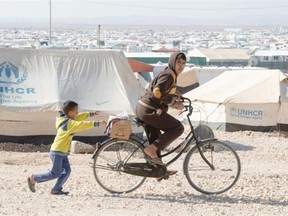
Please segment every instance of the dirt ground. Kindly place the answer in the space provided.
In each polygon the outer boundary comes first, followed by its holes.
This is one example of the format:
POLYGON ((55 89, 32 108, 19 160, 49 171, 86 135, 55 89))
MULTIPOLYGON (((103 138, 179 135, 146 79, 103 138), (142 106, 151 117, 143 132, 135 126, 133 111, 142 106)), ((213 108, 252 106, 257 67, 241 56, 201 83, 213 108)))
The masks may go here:
POLYGON ((166 180, 159 182, 152 178, 147 179, 142 186, 133 192, 121 195, 111 194, 103 189, 96 183, 91 166, 92 160, 92 154, 73 154, 69 156, 72 169, 71 176, 63 187, 70 192, 68 196, 60 196, 50 195, 50 191, 55 181, 46 182, 36 185, 36 193, 31 193, 27 186, 27 177, 32 173, 46 172, 50 167, 49 146, 37 146, 25 144, 1 143, 0 148, 0 215, 42 215, 115 215, 144 215, 158 216, 177 215, 196 215, 200 216, 229 215, 260 215, 269 215, 288 216, 288 137, 277 133, 239 132, 230 133, 216 131, 214 136, 230 144, 240 156, 242 168, 240 178, 236 185, 227 192, 220 195, 204 195, 194 190, 187 181, 182 170, 183 162, 185 155, 181 156, 171 167, 178 170, 177 174, 166 180))

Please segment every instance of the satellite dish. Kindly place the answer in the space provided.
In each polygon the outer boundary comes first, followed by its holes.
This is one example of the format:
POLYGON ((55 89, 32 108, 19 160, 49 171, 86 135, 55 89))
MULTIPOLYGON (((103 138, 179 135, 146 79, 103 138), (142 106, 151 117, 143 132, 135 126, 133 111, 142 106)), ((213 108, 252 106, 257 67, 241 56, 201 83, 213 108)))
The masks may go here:
POLYGON ((251 56, 248 60, 248 65, 252 67, 253 67, 257 66, 259 61, 257 57, 255 56, 251 56))

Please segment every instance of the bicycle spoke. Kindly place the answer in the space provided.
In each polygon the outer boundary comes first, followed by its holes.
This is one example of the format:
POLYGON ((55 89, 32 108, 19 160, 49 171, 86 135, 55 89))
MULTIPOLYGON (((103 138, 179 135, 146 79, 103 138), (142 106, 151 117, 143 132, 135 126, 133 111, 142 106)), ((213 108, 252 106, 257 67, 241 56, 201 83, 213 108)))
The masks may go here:
POLYGON ((111 162, 109 163, 115 164, 116 162, 112 160, 111 159, 104 156, 103 155, 99 155, 100 158, 106 160, 104 161, 111 162))
POLYGON ((144 160, 144 156, 143 152, 140 148, 140 144, 130 140, 116 140, 118 141, 112 139, 110 142, 104 144, 96 153, 94 160, 94 168, 93 166, 94 177, 101 187, 110 192, 117 193, 131 192, 141 186, 145 180, 145 177, 137 176, 129 174, 122 172, 122 169, 127 160, 130 163, 138 163, 144 160), (110 161, 113 164, 109 164, 110 161), (109 179, 109 181, 106 180, 109 179))
POLYGON ((112 171, 110 170, 114 171, 118 171, 115 169, 117 167, 107 165, 107 166, 98 165, 92 168, 94 168, 106 170, 112 171))
POLYGON ((211 169, 201 156, 199 151, 196 146, 191 149, 188 153, 185 159, 183 167, 185 176, 192 187, 198 191, 202 193, 209 194, 217 194, 225 192, 233 186, 239 178, 240 172, 241 167, 239 158, 235 151, 227 145, 219 141, 208 141, 211 143, 203 143, 201 150, 206 160, 213 165, 214 169, 211 169))

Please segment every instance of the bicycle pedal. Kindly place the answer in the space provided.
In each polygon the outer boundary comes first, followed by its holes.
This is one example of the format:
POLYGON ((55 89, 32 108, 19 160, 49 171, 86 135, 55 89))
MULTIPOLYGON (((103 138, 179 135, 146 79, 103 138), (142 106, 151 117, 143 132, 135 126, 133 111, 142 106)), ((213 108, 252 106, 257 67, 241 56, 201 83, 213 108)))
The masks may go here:
POLYGON ((166 175, 162 178, 165 180, 169 179, 169 175, 166 175))
POLYGON ((169 178, 169 175, 167 175, 157 178, 158 183, 159 182, 163 180, 163 179, 166 180, 169 178))

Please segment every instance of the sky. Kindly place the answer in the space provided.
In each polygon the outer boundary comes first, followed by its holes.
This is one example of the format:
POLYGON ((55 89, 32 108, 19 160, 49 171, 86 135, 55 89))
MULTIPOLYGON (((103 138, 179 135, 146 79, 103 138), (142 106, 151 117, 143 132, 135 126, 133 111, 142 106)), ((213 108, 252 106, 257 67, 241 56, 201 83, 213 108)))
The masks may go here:
MULTIPOLYGON (((149 17, 154 19, 155 23, 159 22, 164 23, 166 18, 168 25, 171 20, 166 17, 178 17, 178 23, 201 22, 206 23, 219 24, 228 20, 239 23, 247 24, 255 22, 259 23, 264 22, 271 24, 288 24, 287 14, 288 8, 288 0, 0 0, 0 21, 8 20, 43 19, 49 19, 49 2, 51 2, 52 16, 53 21, 66 19, 81 20, 97 18, 114 17, 116 24, 120 17, 134 17, 136 22, 139 17, 149 17)), ((107 19, 111 22, 114 20, 107 19)))

